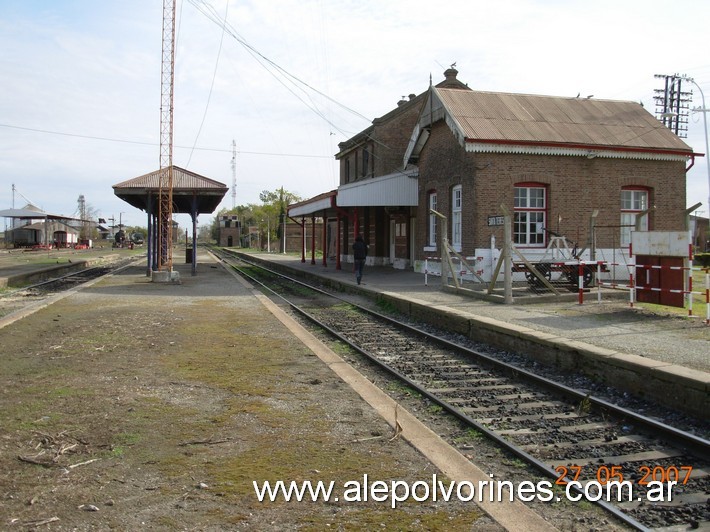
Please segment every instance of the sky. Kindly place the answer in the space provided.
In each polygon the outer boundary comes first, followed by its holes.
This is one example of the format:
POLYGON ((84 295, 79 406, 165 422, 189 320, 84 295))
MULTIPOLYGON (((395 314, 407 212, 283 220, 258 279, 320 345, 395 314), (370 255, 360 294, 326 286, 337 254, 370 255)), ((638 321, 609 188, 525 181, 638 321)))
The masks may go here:
MULTIPOLYGON (((174 100, 174 164, 225 184, 231 188, 218 209, 258 202, 260 192, 281 187, 305 199, 338 187, 337 145, 369 126, 374 119, 389 112, 403 96, 427 91, 430 76, 435 84, 443 80, 443 71, 455 62, 459 79, 475 90, 638 101, 654 114, 654 90, 664 86, 656 74, 681 74, 693 78, 710 102, 710 1, 600 0, 594 2, 571 0, 443 0, 435 4, 427 0, 177 0, 174 100)), ((159 169, 162 21, 161 0, 0 0, 0 209, 23 207, 28 201, 52 214, 77 214, 80 194, 97 216, 146 227, 146 214, 115 197, 111 186, 159 169)), ((687 175, 687 206, 702 202, 697 214, 708 217, 709 182, 706 157, 699 157, 687 175)), ((702 112, 691 113, 686 141, 697 153, 706 153, 702 112)), ((703 108, 698 89, 689 83, 695 94, 691 107, 703 108)), ((184 228, 191 223, 187 215, 175 217, 184 228)), ((200 215, 199 224, 209 224, 215 215, 200 215)))

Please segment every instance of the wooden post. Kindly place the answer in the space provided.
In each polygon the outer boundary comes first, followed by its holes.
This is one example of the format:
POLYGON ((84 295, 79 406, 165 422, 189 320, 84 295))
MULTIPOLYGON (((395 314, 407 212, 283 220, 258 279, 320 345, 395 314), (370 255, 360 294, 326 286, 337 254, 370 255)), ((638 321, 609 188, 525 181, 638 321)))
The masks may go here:
POLYGON ((502 211, 504 214, 504 244, 502 249, 503 259, 502 261, 504 270, 504 304, 511 304, 514 302, 512 294, 512 217, 509 211, 505 205, 501 205, 502 211))

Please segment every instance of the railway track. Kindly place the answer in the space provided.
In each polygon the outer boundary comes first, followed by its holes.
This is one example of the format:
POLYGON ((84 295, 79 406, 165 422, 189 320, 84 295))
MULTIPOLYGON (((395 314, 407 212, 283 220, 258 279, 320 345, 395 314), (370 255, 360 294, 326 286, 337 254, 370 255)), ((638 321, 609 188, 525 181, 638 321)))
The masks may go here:
POLYGON ((24 308, 41 302, 57 294, 64 292, 98 278, 121 269, 136 261, 136 257, 123 259, 105 264, 90 267, 74 272, 15 289, 6 291, 0 294, 0 316, 19 311, 24 308))
POLYGON ((680 430, 593 396, 587 390, 578 390, 531 373, 421 329, 377 313, 297 280, 261 268, 220 251, 220 257, 242 274, 276 294, 307 319, 349 345, 376 365, 476 431, 483 434, 550 478, 555 498, 568 489, 573 497, 594 502, 626 524, 640 530, 674 527, 710 528, 710 442, 694 434, 680 430), (675 482, 668 501, 668 482, 675 482))

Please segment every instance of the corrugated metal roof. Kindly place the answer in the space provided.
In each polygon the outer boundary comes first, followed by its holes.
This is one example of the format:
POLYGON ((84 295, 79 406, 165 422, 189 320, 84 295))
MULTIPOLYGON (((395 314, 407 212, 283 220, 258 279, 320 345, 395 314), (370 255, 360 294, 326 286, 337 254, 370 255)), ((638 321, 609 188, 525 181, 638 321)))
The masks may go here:
MULTIPOLYGON (((211 189, 220 190, 229 188, 224 184, 184 169, 177 166, 173 166, 173 190, 178 189, 193 190, 198 189, 202 190, 211 189)), ((114 189, 125 189, 129 188, 150 189, 160 189, 160 169, 150 173, 122 182, 113 186, 114 189)))
POLYGON ((692 153, 692 149, 639 104, 634 102, 501 93, 447 89, 434 89, 450 115, 460 128, 463 136, 469 141, 543 143, 597 146, 601 148, 640 148, 654 150, 671 150, 692 153))

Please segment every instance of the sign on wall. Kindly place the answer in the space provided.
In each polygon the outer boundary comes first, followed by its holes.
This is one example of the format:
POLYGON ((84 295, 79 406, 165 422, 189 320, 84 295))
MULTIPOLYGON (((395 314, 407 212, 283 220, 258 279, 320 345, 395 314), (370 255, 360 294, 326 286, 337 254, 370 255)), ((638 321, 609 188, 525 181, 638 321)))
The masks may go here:
POLYGON ((505 217, 501 215, 497 215, 493 216, 488 216, 487 221, 488 219, 488 226, 503 226, 505 217))

